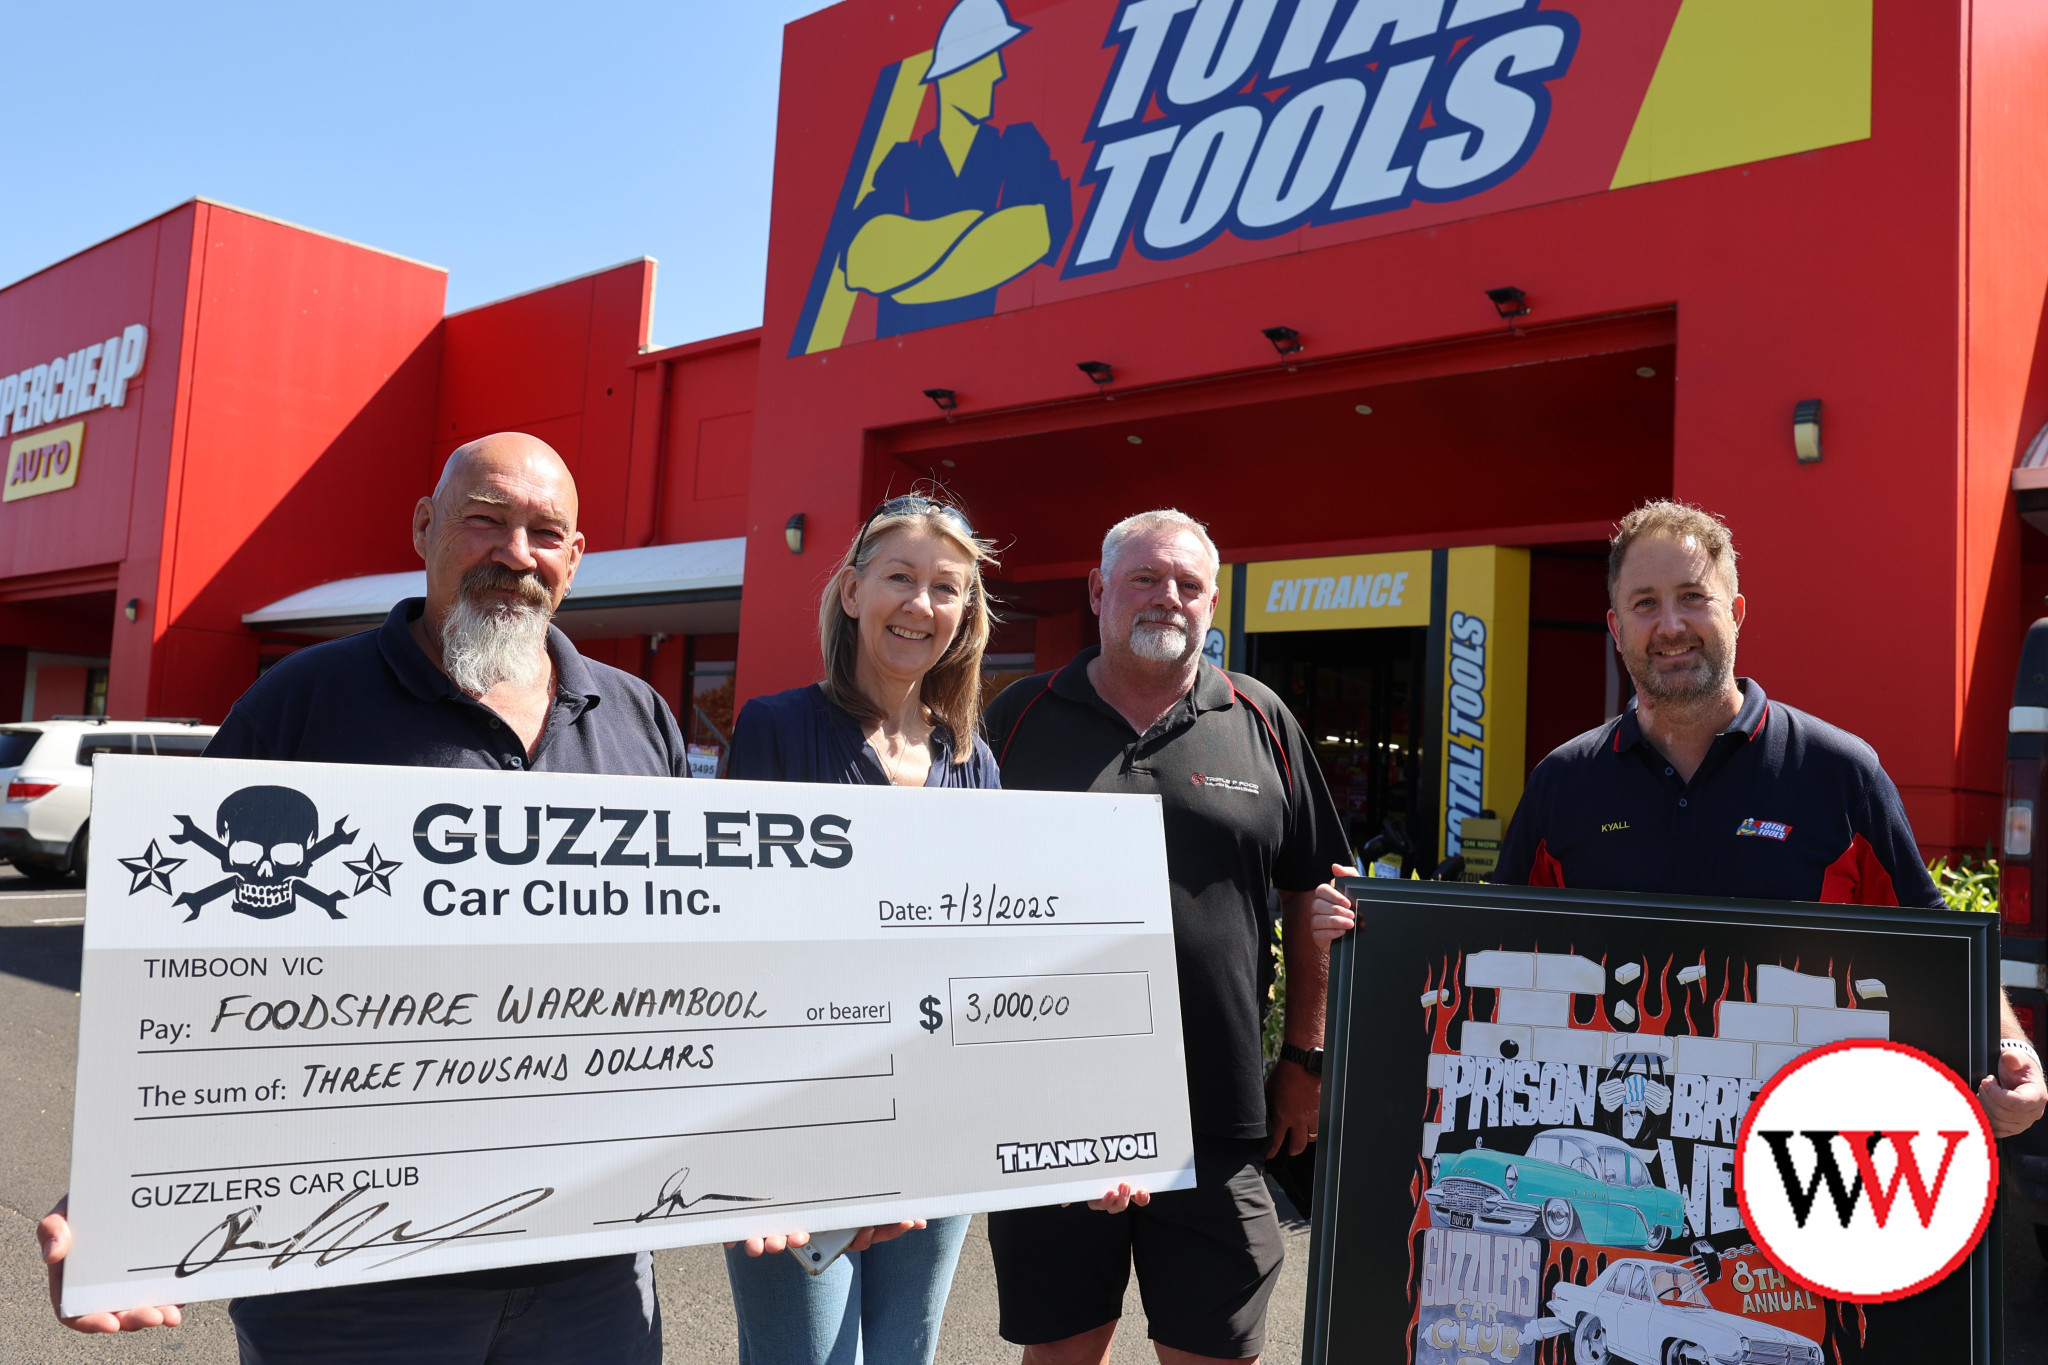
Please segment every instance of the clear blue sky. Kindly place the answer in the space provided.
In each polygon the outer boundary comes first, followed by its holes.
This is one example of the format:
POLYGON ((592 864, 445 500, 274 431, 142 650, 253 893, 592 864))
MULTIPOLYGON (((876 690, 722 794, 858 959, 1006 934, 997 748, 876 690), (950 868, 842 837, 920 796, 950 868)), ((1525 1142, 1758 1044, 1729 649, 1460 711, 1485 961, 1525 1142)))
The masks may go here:
POLYGON ((659 259, 654 340, 664 345, 756 325, 761 317, 782 24, 824 6, 824 0, 691 0, 622 4, 140 4, 122 1, 85 7, 40 2, 9 6, 4 43, 13 72, 5 119, 10 202, 0 232, 0 284, 11 282, 196 195, 208 197, 447 267, 450 308, 462 308, 645 254, 659 259))

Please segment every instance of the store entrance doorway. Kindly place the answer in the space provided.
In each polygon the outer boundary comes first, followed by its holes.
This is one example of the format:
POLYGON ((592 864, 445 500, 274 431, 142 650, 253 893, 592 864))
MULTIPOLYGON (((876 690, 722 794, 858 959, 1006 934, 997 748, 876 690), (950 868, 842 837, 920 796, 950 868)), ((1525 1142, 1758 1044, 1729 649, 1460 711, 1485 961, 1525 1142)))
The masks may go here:
POLYGON ((1249 672, 1280 696, 1307 735, 1344 824, 1353 853, 1389 825, 1403 835, 1427 829, 1432 815, 1421 808, 1420 753, 1427 629, 1414 627, 1265 633, 1248 636, 1249 672))

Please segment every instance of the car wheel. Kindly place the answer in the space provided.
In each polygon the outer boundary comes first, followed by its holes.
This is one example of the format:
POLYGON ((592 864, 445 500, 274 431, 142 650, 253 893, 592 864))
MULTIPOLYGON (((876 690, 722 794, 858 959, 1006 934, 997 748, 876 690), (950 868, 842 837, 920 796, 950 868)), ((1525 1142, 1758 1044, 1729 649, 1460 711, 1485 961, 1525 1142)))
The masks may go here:
POLYGON ((89 834, 89 824, 81 826, 73 841, 67 861, 66 870, 69 874, 78 878, 81 882, 85 879, 88 860, 89 834))
POLYGON ((1573 1337, 1573 1351, 1574 1365, 1608 1365, 1610 1355, 1604 1326, 1596 1316, 1588 1314, 1581 1317, 1573 1337))
POLYGON ((1669 1230, 1662 1225, 1652 1225, 1647 1232, 1645 1244, 1646 1249, 1652 1251, 1659 1250, 1665 1243, 1670 1235, 1669 1230))
POLYGON ((1662 1358, 1662 1365, 1710 1365, 1709 1358, 1699 1345, 1689 1342, 1674 1340, 1666 1344, 1662 1358))
POLYGON ((1577 1223, 1576 1211, 1568 1200, 1561 1197, 1551 1197, 1545 1201, 1542 1207, 1542 1221, 1546 1235, 1555 1240, 1570 1239, 1577 1223))

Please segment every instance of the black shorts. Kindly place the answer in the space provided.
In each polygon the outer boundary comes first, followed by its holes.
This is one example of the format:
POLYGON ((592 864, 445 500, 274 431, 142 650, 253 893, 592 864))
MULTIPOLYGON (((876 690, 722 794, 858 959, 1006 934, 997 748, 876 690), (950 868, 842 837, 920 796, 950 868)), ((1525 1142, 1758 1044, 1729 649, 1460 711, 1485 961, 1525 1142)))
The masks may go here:
POLYGON ((1264 1141, 1196 1137, 1197 1185, 1195 1189, 1156 1193, 1148 1206, 1112 1216, 1088 1208, 1085 1203, 990 1213, 988 1231, 998 1282, 1001 1336, 1016 1345, 1047 1344, 1086 1332, 1119 1318, 1133 1260, 1152 1339, 1169 1347, 1223 1360, 1257 1356, 1263 1347, 1266 1308, 1284 1258, 1284 1241, 1263 1173, 1264 1141))

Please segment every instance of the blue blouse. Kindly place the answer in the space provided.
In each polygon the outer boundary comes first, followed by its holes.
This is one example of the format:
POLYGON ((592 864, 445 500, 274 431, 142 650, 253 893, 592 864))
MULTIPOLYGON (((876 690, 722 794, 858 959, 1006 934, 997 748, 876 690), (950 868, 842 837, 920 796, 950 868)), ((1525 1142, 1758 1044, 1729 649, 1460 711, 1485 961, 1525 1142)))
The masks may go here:
MULTIPOLYGON (((818 683, 750 700, 743 708, 734 729, 730 759, 725 776, 745 780, 794 781, 855 785, 891 785, 859 722, 831 703, 818 683)), ((977 735, 973 755, 963 764, 952 763, 953 749, 943 729, 935 729, 931 741, 932 765, 924 786, 989 789, 1000 788, 999 768, 987 744, 977 735)))

